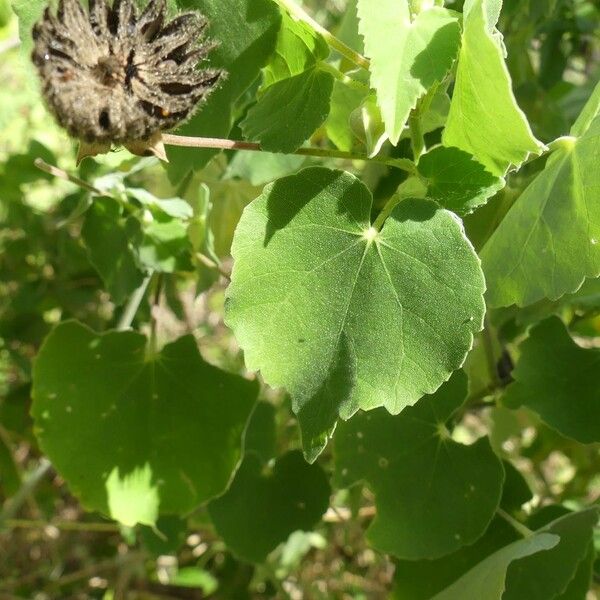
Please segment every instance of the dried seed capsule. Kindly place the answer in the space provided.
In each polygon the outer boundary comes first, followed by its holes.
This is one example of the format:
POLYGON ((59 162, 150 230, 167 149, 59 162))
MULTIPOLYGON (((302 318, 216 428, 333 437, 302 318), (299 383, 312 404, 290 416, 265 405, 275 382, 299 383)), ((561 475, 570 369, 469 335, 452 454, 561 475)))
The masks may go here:
POLYGON ((197 68, 214 45, 201 40, 207 21, 195 12, 184 13, 167 23, 165 0, 150 0, 139 16, 133 0, 114 0, 112 7, 104 0, 90 0, 88 14, 78 0, 59 0, 56 16, 47 7, 42 18, 33 28, 34 47, 32 59, 40 74, 43 94, 50 109, 64 128, 88 147, 107 148, 113 143, 140 148, 140 142, 157 139, 161 131, 173 128, 189 117, 197 106, 215 87, 223 76, 223 71, 197 68))

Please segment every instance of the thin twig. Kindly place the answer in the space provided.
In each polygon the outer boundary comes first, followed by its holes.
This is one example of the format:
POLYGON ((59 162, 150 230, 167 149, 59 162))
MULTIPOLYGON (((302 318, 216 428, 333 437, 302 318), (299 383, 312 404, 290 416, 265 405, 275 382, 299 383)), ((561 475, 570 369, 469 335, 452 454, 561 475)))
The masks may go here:
MULTIPOLYGON (((217 138, 182 136, 171 134, 162 134, 162 142, 167 145, 196 148, 208 148, 224 150, 241 150, 261 152, 265 152, 258 143, 217 138)), ((329 158, 336 158, 348 160, 359 160, 368 162, 372 161, 381 163, 391 167, 397 168, 412 174, 416 174, 416 167, 412 161, 404 159, 396 159, 378 155, 372 157, 365 155, 325 148, 307 148, 303 147, 291 153, 295 155, 329 158)))
POLYGON ((14 517, 22 506, 33 492, 38 485, 50 470, 52 466, 49 460, 42 456, 36 469, 26 478, 17 492, 7 503, 0 514, 0 525, 2 525, 5 521, 14 517))
POLYGON ((215 270, 217 270, 220 274, 227 282, 231 282, 231 273, 226 270, 223 266, 210 258, 204 254, 200 252, 196 252, 195 257, 196 255, 197 260, 209 268, 215 270))
POLYGON ((122 568, 125 565, 140 561, 141 562, 146 556, 140 552, 138 553, 130 553, 123 555, 117 555, 117 557, 87 566, 77 571, 65 575, 52 582, 52 585, 63 587, 69 585, 86 578, 93 576, 102 571, 109 571, 122 568))
POLYGON ((117 533, 121 531, 119 525, 112 523, 105 523, 91 522, 89 523, 76 521, 54 520, 50 521, 40 520, 14 519, 7 519, 3 524, 10 529, 44 529, 48 527, 54 527, 60 530, 69 531, 75 531, 95 533, 117 533))
POLYGON ((54 176, 73 183, 86 190, 96 194, 101 195, 101 191, 83 180, 53 165, 48 164, 40 158, 35 158, 34 164, 37 168, 45 172, 54 176))
POLYGON ((162 273, 158 273, 156 280, 153 300, 151 308, 150 341, 150 346, 152 354, 156 354, 157 350, 157 337, 158 321, 156 313, 159 307, 163 289, 164 277, 162 273))
POLYGON ((18 37, 14 37, 16 38, 11 38, 0 42, 0 55, 11 50, 19 47, 21 43, 18 37))
POLYGON ((133 292, 122 314, 117 326, 117 330, 124 331, 130 328, 134 318, 144 297, 152 276, 152 273, 145 278, 140 286, 133 292))
POLYGON ((497 514, 505 520, 519 533, 526 538, 534 535, 534 532, 527 527, 527 526, 513 518, 509 513, 500 508, 497 509, 497 514))

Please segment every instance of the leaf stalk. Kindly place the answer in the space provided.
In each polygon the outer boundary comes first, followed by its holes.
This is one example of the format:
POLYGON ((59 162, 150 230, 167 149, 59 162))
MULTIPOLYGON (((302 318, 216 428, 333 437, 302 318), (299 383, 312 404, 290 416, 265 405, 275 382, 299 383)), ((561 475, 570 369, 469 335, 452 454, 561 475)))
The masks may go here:
POLYGON ((361 68, 368 70, 370 69, 370 61, 359 53, 355 51, 335 36, 311 17, 306 11, 291 0, 276 0, 279 5, 286 10, 293 16, 299 20, 304 22, 321 35, 327 41, 328 45, 351 62, 361 68))
MULTIPOLYGON (((221 149, 219 150, 241 150, 261 152, 265 152, 258 143, 217 138, 183 136, 171 134, 162 134, 163 144, 184 147, 221 149)), ((416 167, 412 161, 404 159, 395 159, 380 155, 372 156, 358 154, 327 148, 310 148, 302 147, 291 153, 295 155, 352 160, 371 161, 381 163, 404 171, 410 174, 416 174, 416 167)))

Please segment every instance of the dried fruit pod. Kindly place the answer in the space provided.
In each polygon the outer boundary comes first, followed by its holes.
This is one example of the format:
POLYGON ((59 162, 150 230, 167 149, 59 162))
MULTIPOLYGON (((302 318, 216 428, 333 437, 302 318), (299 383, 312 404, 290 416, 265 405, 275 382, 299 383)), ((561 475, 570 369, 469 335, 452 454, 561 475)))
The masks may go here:
POLYGON ((174 127, 188 118, 197 106, 215 87, 224 74, 219 70, 198 68, 199 63, 215 45, 201 40, 207 21, 196 12, 183 13, 167 23, 165 0, 150 0, 139 15, 133 0, 114 0, 112 7, 104 0, 89 0, 89 14, 77 0, 60 0, 56 15, 48 8, 33 29, 34 47, 32 59, 40 74, 43 94, 49 107, 59 122, 72 136, 82 141, 83 154, 90 155, 116 144, 125 145, 137 153, 148 154, 160 139, 160 132, 174 127))

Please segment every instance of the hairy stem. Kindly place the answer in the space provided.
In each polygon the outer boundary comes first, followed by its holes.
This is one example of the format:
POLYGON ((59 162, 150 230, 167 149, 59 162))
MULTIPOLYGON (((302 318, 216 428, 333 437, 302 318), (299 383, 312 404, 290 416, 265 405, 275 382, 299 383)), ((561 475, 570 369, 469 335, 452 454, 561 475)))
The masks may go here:
POLYGON ((306 11, 291 0, 276 0, 280 6, 287 10, 291 15, 306 23, 317 32, 322 35, 329 45, 332 48, 351 62, 360 67, 369 70, 370 64, 368 59, 355 51, 333 35, 310 16, 306 11))
POLYGON ((49 174, 70 182, 90 192, 101 195, 101 191, 81 179, 68 173, 65 171, 47 163, 40 158, 36 158, 34 161, 34 165, 39 169, 49 174))
POLYGON ((333 75, 333 77, 351 89, 368 94, 370 91, 370 86, 367 84, 357 80, 344 73, 329 63, 322 62, 319 68, 324 71, 326 71, 333 75))
POLYGON ((198 261, 203 264, 210 269, 218 271, 221 276, 228 282, 232 281, 231 280, 231 273, 226 270, 223 266, 215 261, 204 254, 200 252, 196 252, 195 256, 198 261))
MULTIPOLYGON (((264 152, 259 143, 215 138, 182 136, 171 134, 162 134, 162 140, 164 144, 184 147, 201 148, 209 148, 225 150, 240 150, 264 152)), ((388 166, 400 169, 412 174, 416 174, 416 168, 412 161, 405 159, 395 159, 378 155, 373 157, 327 148, 300 148, 291 154, 303 156, 308 156, 328 158, 336 158, 348 160, 357 160, 379 162, 388 166)))

